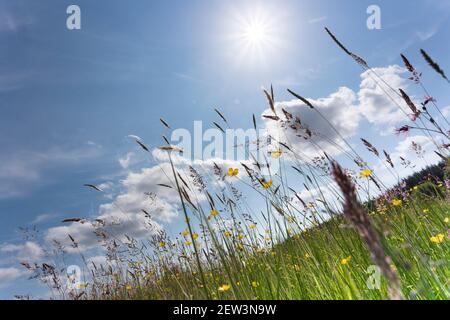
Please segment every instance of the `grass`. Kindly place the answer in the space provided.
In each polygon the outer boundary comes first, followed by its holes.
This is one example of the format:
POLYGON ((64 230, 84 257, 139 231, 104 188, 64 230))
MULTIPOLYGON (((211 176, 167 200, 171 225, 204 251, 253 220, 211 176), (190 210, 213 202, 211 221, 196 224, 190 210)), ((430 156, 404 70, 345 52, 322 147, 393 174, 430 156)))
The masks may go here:
MULTIPOLYGON (((368 269, 373 263, 364 244, 356 231, 348 226, 343 217, 336 217, 318 226, 307 230, 267 250, 255 251, 246 251, 232 250, 224 262, 213 269, 205 270, 206 288, 197 272, 164 267, 164 262, 155 283, 151 281, 145 282, 143 277, 128 281, 119 280, 114 286, 114 294, 107 298, 118 299, 298 299, 388 299, 387 283, 382 276, 380 290, 369 289, 366 283, 374 270, 368 269)), ((403 293, 406 298, 415 299, 449 299, 450 259, 450 242, 434 243, 430 239, 438 234, 446 234, 449 227, 450 207, 447 201, 429 200, 420 202, 420 207, 416 201, 408 201, 400 206, 388 208, 387 212, 374 212, 369 216, 378 226, 382 226, 384 235, 383 246, 393 259, 392 268, 396 268, 401 279, 403 293)), ((137 268, 145 274, 146 267, 142 265, 137 268)), ((234 247, 233 240, 229 240, 228 247, 234 247)), ((100 295, 94 298, 106 298, 100 295)))

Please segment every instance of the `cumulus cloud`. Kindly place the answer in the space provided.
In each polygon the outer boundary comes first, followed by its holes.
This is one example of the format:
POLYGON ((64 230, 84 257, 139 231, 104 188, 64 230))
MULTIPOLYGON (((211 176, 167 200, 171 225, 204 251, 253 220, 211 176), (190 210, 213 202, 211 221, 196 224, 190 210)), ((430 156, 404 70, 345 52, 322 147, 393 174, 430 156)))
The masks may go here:
MULTIPOLYGON (((440 162, 442 160, 433 152, 436 148, 435 146, 429 137, 421 135, 412 135, 414 136, 409 136, 399 142, 392 153, 390 155, 395 166, 397 174, 401 177, 407 176, 430 165, 432 165, 440 162)), ((386 185, 392 185, 398 182, 397 178, 387 171, 386 167, 383 163, 379 163, 375 168, 378 176, 386 185)))
MULTIPOLYGON (((154 234, 160 229, 160 222, 169 222, 178 215, 178 194, 174 189, 161 186, 159 184, 172 185, 170 178, 171 173, 169 164, 164 163, 160 165, 142 169, 136 172, 130 172, 120 183, 121 192, 110 202, 99 205, 99 212, 95 219, 102 222, 101 230, 110 236, 123 240, 125 235, 137 238, 154 234), (151 217, 146 216, 143 210, 149 213, 151 217)), ((48 242, 56 240, 64 245, 69 252, 72 245, 69 235, 76 240, 79 249, 84 250, 92 248, 98 245, 100 240, 96 233, 99 227, 95 222, 90 221, 83 223, 74 223, 49 229, 45 237, 48 242)))
MULTIPOLYGON (((308 156, 317 155, 319 148, 315 144, 328 153, 334 155, 342 153, 347 147, 340 136, 346 139, 352 137, 357 131, 361 120, 365 119, 381 130, 385 130, 388 125, 391 129, 394 124, 403 121, 408 120, 405 114, 399 108, 399 104, 407 113, 407 108, 402 98, 392 91, 401 88, 407 90, 408 82, 403 76, 405 69, 397 65, 393 65, 386 67, 374 68, 373 71, 366 71, 361 74, 361 80, 358 92, 346 87, 342 87, 327 97, 317 99, 306 97, 314 106, 316 110, 309 108, 301 100, 294 100, 276 103, 275 107, 278 115, 283 115, 282 108, 300 119, 303 128, 308 128, 314 135, 307 141, 299 137, 298 131, 289 128, 281 127, 279 122, 270 119, 264 118, 265 127, 270 135, 277 137, 293 146, 297 152, 301 152, 308 156), (334 126, 335 130, 321 116, 318 111, 334 126), (388 97, 385 91, 392 97, 393 101, 388 97), (388 88, 384 82, 388 83, 391 88, 388 88)), ((268 109, 262 115, 271 115, 272 111, 268 109)))
MULTIPOLYGON (((179 195, 176 190, 171 167, 169 163, 163 161, 157 165, 129 173, 120 183, 120 192, 109 202, 100 205, 98 215, 88 221, 81 223, 77 222, 62 226, 51 228, 46 232, 45 238, 48 243, 56 240, 65 246, 67 251, 72 252, 91 249, 98 246, 101 240, 96 234, 99 228, 108 235, 120 240, 125 240, 125 235, 136 238, 147 237, 152 235, 161 230, 161 223, 168 223, 178 217, 180 210, 179 195), (78 248, 73 248, 69 234, 76 241, 78 248), (102 221, 102 225, 98 226, 98 221, 102 221), (150 217, 145 214, 143 210, 148 213, 150 217)), ((179 157, 177 161, 177 171, 185 182, 190 186, 186 191, 193 202, 199 203, 205 200, 204 194, 198 192, 199 185, 198 181, 193 181, 200 175, 209 189, 222 186, 212 177, 216 163, 224 172, 229 168, 241 168, 240 162, 229 160, 214 158, 203 160, 190 160, 179 157), (192 173, 191 168, 195 170, 197 174, 192 173)), ((163 154, 155 152, 164 160, 163 154)))
POLYGON ((45 252, 41 246, 34 242, 28 241, 23 244, 18 245, 14 244, 6 244, 0 245, 0 252, 5 253, 14 253, 17 260, 22 261, 28 261, 35 262, 40 260, 45 254, 45 252))
POLYGON ((3 287, 7 285, 11 282, 19 278, 23 275, 23 272, 17 268, 11 267, 7 268, 0 268, 0 287, 3 287))
POLYGON ((400 97, 392 93, 389 88, 387 88, 385 84, 381 83, 379 77, 391 86, 394 90, 398 90, 400 88, 407 89, 407 84, 406 79, 401 76, 406 72, 405 69, 397 65, 392 65, 384 68, 374 68, 373 71, 366 71, 361 74, 361 79, 360 88, 358 93, 359 105, 359 111, 369 122, 377 124, 392 124, 400 121, 405 120, 405 115, 401 112, 396 104, 403 106, 404 102, 400 97), (384 92, 383 90, 388 91, 396 103, 393 102, 384 92))
POLYGON ((411 167, 417 169, 421 169, 431 164, 438 163, 441 159, 432 151, 436 148, 430 138, 426 136, 420 135, 415 135, 413 136, 408 136, 403 140, 399 142, 395 149, 395 151, 392 155, 394 161, 401 164, 401 158, 408 159, 412 161, 411 167))
POLYGON ((132 162, 132 157, 134 156, 134 152, 129 152, 124 156, 118 159, 120 166, 124 169, 128 169, 130 165, 132 162))
MULTIPOLYGON (((311 138, 305 139, 299 136, 306 136, 303 131, 290 128, 281 127, 279 122, 268 119, 264 119, 264 123, 268 134, 274 137, 278 137, 279 140, 292 146, 298 152, 300 151, 310 156, 319 152, 314 143, 330 154, 337 154, 341 153, 340 148, 344 147, 343 142, 337 132, 344 138, 348 138, 354 134, 358 126, 360 118, 356 104, 356 94, 350 88, 342 87, 325 98, 315 99, 307 99, 314 105, 315 110, 311 109, 299 100, 294 100, 276 103, 275 108, 278 114, 282 115, 284 109, 295 117, 299 118, 301 122, 301 127, 309 129, 312 133, 311 138), (334 130, 324 118, 333 124, 334 130), (316 111, 317 109, 324 117, 323 119, 316 111)), ((271 110, 266 110, 264 114, 271 114, 271 110)))

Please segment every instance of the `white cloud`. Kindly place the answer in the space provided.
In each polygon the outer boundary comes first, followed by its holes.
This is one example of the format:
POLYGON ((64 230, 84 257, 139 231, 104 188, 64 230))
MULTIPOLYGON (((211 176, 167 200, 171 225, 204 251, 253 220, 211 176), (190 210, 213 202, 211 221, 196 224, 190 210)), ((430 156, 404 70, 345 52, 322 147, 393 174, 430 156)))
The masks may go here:
POLYGON ((18 245, 12 244, 6 244, 0 245, 0 252, 7 253, 15 253, 15 258, 20 261, 24 261, 35 262, 39 261, 43 256, 44 258, 45 253, 41 246, 34 242, 28 241, 23 244, 18 245))
MULTIPOLYGON (((289 127, 281 127, 279 122, 268 119, 264 119, 265 127, 271 136, 278 137, 284 143, 288 142, 297 152, 301 152, 310 156, 318 153, 315 143, 330 154, 337 154, 342 153, 332 144, 337 144, 343 148, 343 142, 336 132, 316 111, 320 112, 344 138, 350 137, 355 133, 359 123, 360 116, 356 104, 356 95, 350 88, 342 87, 325 98, 315 99, 307 98, 314 105, 315 110, 311 109, 299 100, 294 100, 276 103, 276 112, 282 117, 283 113, 282 109, 299 118, 303 128, 307 128, 313 133, 312 137, 306 140, 298 135, 305 135, 305 130, 295 130, 289 127)), ((263 113, 268 115, 272 114, 271 110, 267 110, 263 113)))
POLYGON ((406 116, 401 112, 396 104, 385 94, 383 90, 387 91, 397 103, 405 109, 404 102, 400 97, 395 94, 375 76, 375 73, 392 87, 396 92, 399 88, 406 89, 407 87, 407 81, 400 76, 405 73, 405 70, 397 65, 392 65, 384 68, 373 68, 373 71, 367 71, 361 74, 361 80, 360 89, 358 93, 359 107, 360 112, 369 122, 377 124, 390 124, 405 120, 406 116))
MULTIPOLYGON (((122 192, 114 198, 112 202, 102 204, 99 208, 99 214, 94 218, 102 220, 106 225, 100 228, 111 236, 121 239, 126 235, 137 238, 154 234, 160 227, 158 221, 170 221, 177 216, 178 207, 174 204, 178 199, 178 194, 172 189, 164 187, 158 186, 158 184, 172 184, 170 180, 164 173, 164 171, 170 174, 169 165, 166 163, 159 166, 145 168, 137 172, 130 172, 127 176, 120 184, 122 188, 122 192), (143 209, 150 213, 151 220, 143 213, 143 209), (158 193, 158 198, 153 195, 158 193)), ((92 248, 99 244, 100 239, 94 232, 99 228, 95 223, 88 222, 84 223, 72 223, 69 225, 52 228, 48 230, 45 236, 46 240, 50 242, 55 239, 64 245, 68 251, 71 251, 71 241, 68 235, 70 234, 75 240, 81 250, 84 250, 92 248)))
POLYGON ((308 20, 308 23, 313 24, 327 20, 327 16, 322 16, 318 17, 312 18, 308 20))
POLYGON ((104 255, 96 255, 98 256, 93 256, 88 258, 87 261, 89 268, 90 266, 90 264, 96 264, 94 265, 98 267, 103 266, 107 266, 109 263, 106 256, 104 255))
POLYGON ((124 156, 118 159, 120 166, 124 169, 128 169, 128 168, 132 162, 132 157, 134 156, 134 152, 129 152, 124 156))
POLYGON ((20 30, 22 28, 26 26, 31 24, 33 22, 31 18, 29 17, 22 16, 20 17, 11 13, 10 11, 3 6, 2 7, 0 13, 0 32, 16 32, 20 30))
MULTIPOLYGON (((399 142, 392 153, 390 155, 396 169, 395 172, 400 177, 406 177, 426 167, 440 162, 442 160, 433 152, 436 148, 429 137, 420 135, 416 135, 412 136, 409 136, 399 142), (413 142, 420 147, 419 152, 413 148, 413 142), (401 158, 406 159, 405 163, 401 158)), ((390 186, 398 183, 397 177, 392 175, 386 168, 385 163, 379 163, 375 168, 378 177, 385 185, 390 186)))
POLYGON ((59 147, 54 147, 44 151, 20 151, 13 153, 2 153, 0 156, 0 199, 23 195, 32 185, 41 180, 41 176, 45 170, 58 166, 62 166, 70 164, 76 164, 97 157, 100 153, 99 149, 89 146, 77 148, 70 150, 66 150, 59 147))
MULTIPOLYGON (((167 223, 178 217, 179 207, 179 195, 175 188, 171 166, 168 162, 163 162, 158 165, 129 173, 120 183, 121 192, 110 202, 100 205, 98 216, 88 221, 84 223, 73 223, 48 229, 45 235, 45 239, 49 243, 56 240, 65 246, 67 251, 72 252, 91 249, 100 245, 100 239, 95 233, 99 228, 108 235, 120 240, 124 240, 126 235, 136 238, 147 237, 161 229, 160 223, 167 223), (69 235, 74 238, 78 245, 76 251, 73 247, 69 235), (93 220, 98 219, 103 221, 105 225, 99 227, 93 220), (151 220, 145 215, 142 208, 151 215, 151 220), (173 188, 168 188, 160 184, 171 186, 173 188)), ((229 167, 240 167, 240 162, 220 159, 197 160, 191 161, 180 157, 177 161, 177 170, 183 179, 192 187, 186 191, 193 202, 201 202, 205 200, 204 195, 198 192, 188 167, 190 165, 196 169, 202 176, 209 189, 219 186, 215 179, 208 178, 208 174, 202 174, 208 172, 210 177, 215 163, 225 172, 229 167)), ((154 150, 154 154, 162 155, 154 150)))
POLYGON ((50 214, 44 213, 46 214, 41 214, 37 216, 36 217, 30 224, 39 224, 43 222, 45 222, 57 217, 59 215, 54 214, 50 214))
MULTIPOLYGON (((381 132, 386 132, 388 127, 392 135, 392 126, 401 121, 408 121, 407 116, 399 109, 398 104, 408 113, 405 103, 392 89, 396 91, 400 88, 406 90, 408 86, 407 80, 402 77, 406 71, 397 64, 382 68, 373 68, 373 71, 366 71, 361 74, 361 82, 357 93, 346 87, 342 87, 325 98, 315 99, 307 98, 324 117, 329 120, 343 138, 350 138, 356 133, 361 119, 364 118, 375 125, 381 132), (393 101, 388 97, 385 91, 392 97, 393 101), (389 84, 391 88, 387 87, 383 81, 389 84)), ((283 116, 282 108, 300 119, 303 127, 317 134, 307 141, 299 137, 297 131, 290 129, 280 129, 280 123, 266 118, 265 125, 271 135, 280 137, 283 142, 289 141, 293 145, 297 152, 303 152, 307 157, 318 153, 316 148, 311 142, 315 143, 328 153, 334 155, 340 154, 346 147, 342 139, 318 113, 311 109, 299 100, 275 103, 277 114, 283 116)), ((263 114, 268 115, 273 113, 267 109, 263 114)))
POLYGON ((7 285, 11 282, 19 278, 23 275, 23 272, 17 268, 11 267, 7 267, 9 268, 0 268, 0 288, 5 286, 7 285))

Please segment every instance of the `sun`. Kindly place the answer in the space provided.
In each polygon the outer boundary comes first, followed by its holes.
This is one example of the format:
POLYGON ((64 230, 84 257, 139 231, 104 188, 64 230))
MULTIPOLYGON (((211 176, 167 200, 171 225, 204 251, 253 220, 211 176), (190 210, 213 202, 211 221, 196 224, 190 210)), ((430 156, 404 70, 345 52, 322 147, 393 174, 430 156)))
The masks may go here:
POLYGON ((261 10, 257 10, 250 13, 246 16, 241 17, 240 22, 238 26, 238 33, 237 35, 240 40, 240 44, 247 47, 251 49, 255 49, 262 50, 267 49, 274 37, 274 29, 273 22, 266 12, 261 10))
POLYGON ((273 57, 277 50, 279 49, 280 37, 279 27, 280 25, 279 21, 273 13, 266 8, 250 8, 247 10, 239 10, 234 16, 234 25, 231 34, 232 47, 235 51, 234 58, 237 61, 246 65, 266 63, 269 57, 273 57))
POLYGON ((247 24, 249 25, 244 26, 242 36, 243 38, 248 44, 253 45, 261 45, 268 40, 268 28, 260 21, 251 21, 247 24))

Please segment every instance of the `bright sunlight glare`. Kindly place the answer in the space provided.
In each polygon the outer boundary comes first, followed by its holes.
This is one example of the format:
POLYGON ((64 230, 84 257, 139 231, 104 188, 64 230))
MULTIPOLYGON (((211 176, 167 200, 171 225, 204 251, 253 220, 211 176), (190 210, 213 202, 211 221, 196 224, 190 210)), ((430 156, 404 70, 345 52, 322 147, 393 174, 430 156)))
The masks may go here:
POLYGON ((266 27, 260 22, 258 21, 251 21, 248 26, 246 26, 243 33, 243 37, 250 43, 254 45, 262 44, 266 40, 267 31, 266 27))
POLYGON ((260 7, 248 8, 248 10, 241 10, 234 13, 234 24, 231 35, 232 46, 235 52, 234 58, 238 63, 247 65, 252 64, 266 64, 270 58, 275 56, 280 48, 280 31, 277 27, 281 24, 274 13, 260 7))

